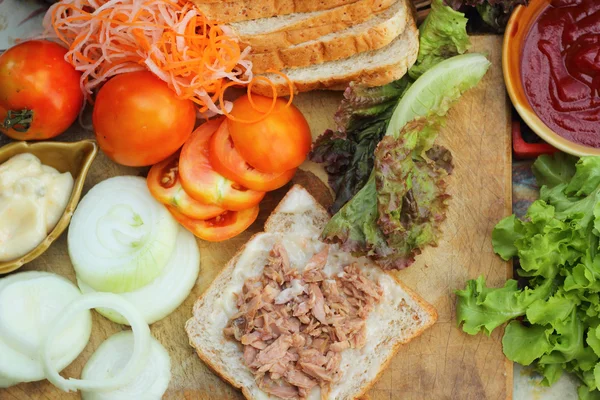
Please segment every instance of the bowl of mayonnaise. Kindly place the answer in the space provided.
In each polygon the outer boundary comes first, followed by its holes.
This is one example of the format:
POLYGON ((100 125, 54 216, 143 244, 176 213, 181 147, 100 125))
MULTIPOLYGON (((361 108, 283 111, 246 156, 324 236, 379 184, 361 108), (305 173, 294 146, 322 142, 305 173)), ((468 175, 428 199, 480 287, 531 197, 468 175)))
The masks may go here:
POLYGON ((68 226, 72 215, 79 201, 86 176, 98 150, 96 143, 90 139, 72 143, 56 142, 15 142, 0 148, 0 274, 10 273, 33 260, 46 251, 68 226))

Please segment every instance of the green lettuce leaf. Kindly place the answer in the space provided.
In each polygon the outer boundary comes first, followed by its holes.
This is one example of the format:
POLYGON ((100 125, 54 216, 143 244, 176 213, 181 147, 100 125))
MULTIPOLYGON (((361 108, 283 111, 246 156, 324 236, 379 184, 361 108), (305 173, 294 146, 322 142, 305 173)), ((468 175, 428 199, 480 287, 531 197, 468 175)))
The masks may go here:
POLYGON ((416 65, 409 70, 409 75, 414 81, 432 67, 445 59, 464 53, 469 49, 471 44, 466 31, 467 20, 463 14, 444 5, 443 0, 432 0, 430 17, 425 20, 419 29, 420 33, 420 46, 416 65))
POLYGON ((575 165, 578 159, 575 157, 561 153, 556 153, 553 155, 543 155, 537 158, 532 167, 532 170, 540 187, 543 186, 554 187, 560 184, 567 184, 575 174, 575 165))
POLYGON ((535 163, 533 169, 540 186, 540 199, 532 204, 523 220, 511 216, 499 222, 492 235, 494 250, 505 259, 518 256, 519 266, 517 272, 523 279, 524 288, 520 289, 515 281, 509 281, 504 288, 493 289, 486 287, 483 278, 467 282, 467 289, 457 292, 457 319, 465 332, 472 334, 482 331, 487 333, 508 321, 503 340, 503 349, 509 359, 527 365, 533 364, 534 368, 543 375, 542 384, 550 385, 556 382, 564 371, 575 374, 581 382, 578 392, 580 399, 600 399, 600 279, 600 157, 583 157, 577 161, 573 157, 558 154, 552 157, 543 155, 535 163))
POLYGON ((530 323, 542 325, 553 324, 567 319, 573 311, 581 302, 575 295, 564 292, 558 292, 547 299, 539 299, 531 303, 526 312, 527 319, 530 323))
POLYGON ((569 183, 566 189, 566 193, 577 196, 589 195, 598 190, 600 183, 600 157, 582 157, 576 164, 576 170, 575 174, 569 183))
POLYGON ((565 368, 565 364, 540 364, 539 362, 535 364, 535 371, 541 374, 543 378, 540 384, 543 386, 551 386, 559 380, 562 375, 565 368))
POLYGON ((503 288, 495 289, 486 287, 485 278, 481 276, 475 280, 468 280, 465 290, 456 290, 457 306, 456 311, 458 324, 463 323, 463 330, 472 335, 483 332, 489 335, 494 329, 512 319, 524 315, 531 304, 539 300, 547 299, 553 287, 553 279, 547 279, 539 286, 534 289, 529 288, 519 289, 516 280, 508 280, 503 288))
POLYGON ((523 223, 514 215, 505 218, 496 225, 492 233, 492 240, 494 251, 505 260, 508 260, 518 255, 518 250, 515 244, 516 242, 524 237, 524 232, 523 223))
POLYGON ((512 321, 507 326, 502 340, 503 350, 507 358, 512 361, 526 366, 529 365, 552 349, 552 344, 550 343, 549 336, 552 329, 548 329, 540 325, 535 325, 528 327, 523 326, 519 321, 512 321))

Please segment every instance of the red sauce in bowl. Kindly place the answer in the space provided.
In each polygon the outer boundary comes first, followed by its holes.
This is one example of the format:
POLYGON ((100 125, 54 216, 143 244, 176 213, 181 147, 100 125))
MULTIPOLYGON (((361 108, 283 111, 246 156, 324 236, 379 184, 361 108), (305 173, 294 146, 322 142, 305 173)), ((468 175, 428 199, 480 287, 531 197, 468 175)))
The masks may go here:
POLYGON ((529 32, 523 50, 521 70, 524 88, 531 106, 544 123, 558 134, 571 141, 593 147, 600 147, 600 0, 552 0, 550 5, 543 11, 529 32))

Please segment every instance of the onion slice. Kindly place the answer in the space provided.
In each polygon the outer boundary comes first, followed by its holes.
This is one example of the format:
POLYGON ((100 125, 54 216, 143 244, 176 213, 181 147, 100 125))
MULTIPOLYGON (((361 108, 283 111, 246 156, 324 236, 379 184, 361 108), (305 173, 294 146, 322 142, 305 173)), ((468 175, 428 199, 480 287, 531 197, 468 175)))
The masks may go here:
POLYGON ((64 309, 61 314, 53 323, 42 343, 40 351, 44 370, 47 379, 58 388, 66 392, 79 390, 86 391, 109 391, 118 389, 130 383, 142 369, 148 353, 151 338, 149 328, 142 316, 135 307, 118 295, 110 293, 89 293, 81 296, 64 309), (118 312, 126 318, 131 326, 135 340, 131 357, 119 375, 102 380, 90 380, 69 378, 68 380, 62 377, 51 363, 50 353, 58 335, 69 321, 84 311, 100 307, 112 309, 118 312))
POLYGON ((168 261, 175 246, 178 229, 177 223, 163 205, 154 199, 147 188, 146 180, 140 177, 120 176, 107 179, 93 187, 80 202, 72 218, 68 233, 68 248, 70 257, 78 277, 96 290, 117 293, 135 290, 147 285, 159 275, 168 261))
MULTIPOLYGON (((77 287, 71 282, 64 278, 52 273, 32 271, 15 274, 0 280, 0 376, 0 380, 14 383, 38 381, 46 378, 39 355, 39 348, 47 331, 56 317, 71 303, 81 296, 77 287)), ((79 315, 59 331, 59 338, 52 347, 49 358, 54 368, 61 370, 67 366, 83 351, 89 340, 92 327, 91 313, 87 312, 79 315)))
POLYGON ((0 376, 0 389, 8 388, 9 387, 15 385, 19 383, 18 381, 12 380, 1 375, 0 376))
MULTIPOLYGON (((151 324, 169 315, 185 301, 195 284, 200 268, 200 256, 195 236, 180 226, 175 248, 167 264, 159 276, 149 284, 132 292, 118 293, 125 299, 135 306, 140 312, 147 323, 151 324)), ((117 312, 102 308, 95 310, 114 322, 121 324, 127 324, 126 320, 117 312)), ((96 291, 80 279, 78 279, 78 285, 83 293, 91 293, 96 291)))
MULTIPOLYGON (((160 400, 167 389, 171 378, 171 364, 169 354, 157 340, 151 337, 148 356, 143 368, 132 382, 125 386, 114 391, 104 392, 90 392, 84 391, 82 395, 82 400, 129 400, 133 399, 154 400, 160 400)), ((82 372, 82 378, 93 380, 102 380, 119 374, 123 369, 127 361, 132 355, 134 339, 130 331, 115 334, 101 344, 86 364, 82 372)))

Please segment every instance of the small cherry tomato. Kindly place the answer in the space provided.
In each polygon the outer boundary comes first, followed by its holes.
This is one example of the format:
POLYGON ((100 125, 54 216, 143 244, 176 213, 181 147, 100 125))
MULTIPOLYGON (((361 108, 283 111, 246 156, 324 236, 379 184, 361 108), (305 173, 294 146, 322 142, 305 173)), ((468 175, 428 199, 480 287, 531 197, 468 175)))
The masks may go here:
POLYGON ((81 74, 64 59, 67 49, 54 42, 42 40, 34 40, 21 43, 11 48, 0 56, 0 131, 14 139, 21 140, 38 140, 52 138, 64 132, 76 119, 83 105, 84 98, 80 85, 81 74))
POLYGON ((182 186, 190 196, 203 203, 213 204, 228 210, 243 210, 257 205, 264 198, 265 192, 254 191, 224 177, 214 170, 210 162, 209 149, 209 142, 211 137, 223 121, 222 118, 206 122, 196 130, 182 148, 179 163, 179 176, 182 186))
POLYGON ((175 152, 182 146, 193 130, 196 118, 195 104, 190 100, 181 100, 165 83, 150 72, 141 71, 118 75, 108 81, 98 92, 93 112, 93 125, 99 146, 114 162, 129 166, 146 166, 160 162, 175 152))
POLYGON ((179 153, 176 153, 167 159, 153 166, 150 170, 147 179, 147 184, 150 191, 154 198, 165 205, 171 206, 181 213, 190 218, 195 219, 208 219, 213 218, 225 212, 226 210, 217 206, 205 204, 198 201, 189 196, 182 187, 179 177, 179 153))
POLYGON ((218 242, 230 239, 246 230, 257 218, 259 211, 259 206, 240 211, 228 211, 216 217, 206 220, 201 220, 191 219, 180 213, 175 208, 167 207, 175 219, 188 230, 201 239, 212 242, 218 242))
POLYGON ((244 186, 250 189, 260 191, 271 191, 283 186, 293 178, 296 168, 280 173, 266 173, 258 171, 247 163, 240 155, 236 149, 228 131, 228 125, 225 121, 214 134, 210 140, 210 144, 209 151, 211 164, 215 170, 225 177, 239 183, 244 186))
POLYGON ((231 115, 235 118, 228 121, 230 134, 237 150, 244 160, 253 167, 263 172, 274 173, 281 173, 295 168, 304 162, 311 147, 312 139, 308 123, 300 111, 294 105, 286 106, 287 100, 277 98, 274 110, 263 119, 255 123, 236 122, 235 119, 242 121, 254 121, 260 118, 270 107, 273 100, 264 96, 252 95, 253 106, 247 94, 234 101, 231 115))

